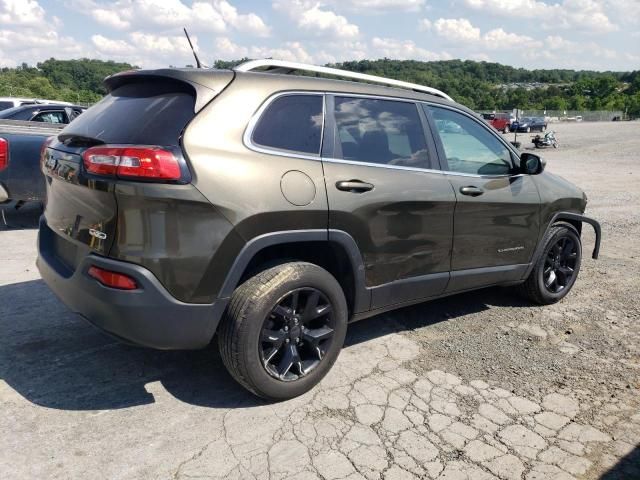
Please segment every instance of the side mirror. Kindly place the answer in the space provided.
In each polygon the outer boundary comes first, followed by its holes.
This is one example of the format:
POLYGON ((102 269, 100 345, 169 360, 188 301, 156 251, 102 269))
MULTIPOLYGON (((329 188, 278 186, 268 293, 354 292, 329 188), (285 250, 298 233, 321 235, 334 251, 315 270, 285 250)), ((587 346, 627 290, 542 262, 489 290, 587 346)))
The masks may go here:
POLYGON ((540 156, 530 153, 522 153, 520 159, 520 168, 521 172, 530 175, 534 175, 542 173, 545 167, 546 163, 540 156))

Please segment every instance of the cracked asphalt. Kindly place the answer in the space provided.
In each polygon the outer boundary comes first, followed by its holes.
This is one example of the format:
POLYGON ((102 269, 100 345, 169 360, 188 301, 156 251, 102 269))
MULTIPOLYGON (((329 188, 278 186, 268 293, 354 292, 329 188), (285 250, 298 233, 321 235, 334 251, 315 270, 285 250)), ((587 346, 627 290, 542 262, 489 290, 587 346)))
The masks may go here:
MULTIPOLYGON (((549 169, 581 186, 589 196, 588 214, 601 221, 604 235, 600 260, 585 257, 577 284, 566 300, 548 307, 531 306, 506 289, 487 289, 399 310, 350 326, 346 344, 336 364, 320 386, 300 398, 276 404, 261 402, 236 385, 226 372, 214 347, 194 352, 160 352, 121 345, 74 316, 47 290, 34 267, 37 206, 29 205, 17 212, 6 208, 10 228, 0 228, 0 478, 125 479, 479 479, 563 480, 577 478, 640 479, 640 153, 640 122, 557 125, 560 149, 545 151, 549 169)), ((586 254, 592 249, 593 235, 586 226, 583 238, 586 254)))

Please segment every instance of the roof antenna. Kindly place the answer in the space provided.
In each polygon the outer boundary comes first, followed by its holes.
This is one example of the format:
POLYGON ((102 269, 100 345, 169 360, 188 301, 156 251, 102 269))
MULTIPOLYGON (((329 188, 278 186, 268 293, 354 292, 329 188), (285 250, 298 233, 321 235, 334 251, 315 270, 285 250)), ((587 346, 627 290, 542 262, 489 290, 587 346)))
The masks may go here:
POLYGON ((186 28, 183 27, 184 32, 189 44, 194 56, 196 63, 197 68, 205 68, 206 66, 201 63, 196 52, 190 39, 190 37, 188 33, 186 28))

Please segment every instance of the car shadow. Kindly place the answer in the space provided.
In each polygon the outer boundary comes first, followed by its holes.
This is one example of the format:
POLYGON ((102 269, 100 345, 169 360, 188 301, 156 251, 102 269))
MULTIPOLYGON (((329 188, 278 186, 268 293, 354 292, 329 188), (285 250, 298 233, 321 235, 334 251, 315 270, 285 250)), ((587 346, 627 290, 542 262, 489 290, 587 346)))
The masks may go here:
POLYGON ((9 201, 0 205, 0 231, 28 229, 34 229, 38 228, 39 218, 43 210, 42 202, 21 202, 9 201))
MULTIPOLYGON (((153 403, 155 398, 146 386, 157 381, 175 398, 193 405, 215 408, 239 408, 260 405, 266 403, 241 388, 226 371, 214 343, 205 349, 197 351, 160 351, 124 345, 92 327, 80 317, 70 312, 49 290, 41 279, 26 282, 0 286, 0 378, 21 396, 36 405, 60 410, 97 410, 126 408, 153 403)), ((496 288, 479 292, 467 293, 405 308, 350 325, 345 348, 394 332, 423 328, 441 321, 489 309, 493 305, 528 305, 496 288)))
POLYGON ((617 480, 640 479, 640 444, 638 444, 629 454, 624 457, 614 466, 600 477, 601 480, 617 480))

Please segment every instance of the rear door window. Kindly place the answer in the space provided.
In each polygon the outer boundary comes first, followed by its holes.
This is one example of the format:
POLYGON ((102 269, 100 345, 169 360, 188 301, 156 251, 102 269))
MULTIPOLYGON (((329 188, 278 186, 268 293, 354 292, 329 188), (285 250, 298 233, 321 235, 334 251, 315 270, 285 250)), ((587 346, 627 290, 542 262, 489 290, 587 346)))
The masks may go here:
POLYGON ((189 121, 194 117, 195 95, 190 87, 180 82, 154 80, 126 84, 116 89, 82 114, 66 127, 62 136, 75 136, 98 140, 107 143, 177 146, 182 132, 189 121))
POLYGON ((63 124, 68 123, 66 114, 62 111, 57 110, 55 111, 47 111, 41 112, 35 115, 32 119, 32 121, 49 123, 58 124, 63 124))
POLYGON ((416 103, 381 99, 336 96, 334 105, 335 133, 334 156, 339 159, 386 165, 425 168, 430 168, 426 142, 416 103))
POLYGON ((270 103, 259 119, 252 134, 252 142, 257 145, 273 149, 316 155, 320 155, 323 121, 323 95, 292 94, 279 97, 270 103))

